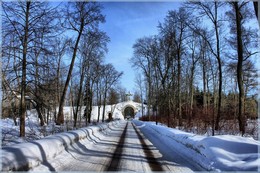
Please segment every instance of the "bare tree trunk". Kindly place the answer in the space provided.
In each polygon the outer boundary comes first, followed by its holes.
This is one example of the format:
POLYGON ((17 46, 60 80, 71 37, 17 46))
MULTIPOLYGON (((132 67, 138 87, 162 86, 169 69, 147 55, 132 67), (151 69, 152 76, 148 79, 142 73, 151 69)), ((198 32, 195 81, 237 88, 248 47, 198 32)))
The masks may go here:
POLYGON ((98 117, 97 122, 99 122, 100 117, 100 113, 101 105, 98 105, 98 117))
POLYGON ((178 73, 177 78, 178 82, 177 85, 177 108, 178 112, 177 110, 178 123, 179 121, 178 125, 181 126, 182 126, 182 119, 181 112, 182 114, 181 107, 181 91, 180 87, 181 83, 181 59, 180 50, 178 50, 178 73))
POLYGON ((92 111, 93 97, 93 93, 94 81, 93 81, 90 88, 89 95, 90 100, 89 101, 89 110, 88 119, 88 123, 91 123, 91 115, 92 111))
POLYGON ((98 112, 97 123, 98 123, 100 119, 100 115, 101 103, 101 96, 102 98, 101 92, 102 94, 101 89, 101 85, 100 87, 101 82, 100 79, 99 79, 96 84, 97 84, 97 98, 98 112))
POLYGON ((73 68, 74 66, 74 64, 76 57, 78 46, 83 30, 84 26, 84 21, 82 21, 81 24, 77 39, 75 45, 74 49, 73 50, 73 54, 69 70, 65 84, 61 98, 59 106, 59 110, 57 119, 56 123, 57 125, 64 124, 64 116, 63 109, 65 101, 65 99, 67 91, 71 77, 73 68))
POLYGON ((85 69, 83 65, 81 72, 80 81, 79 92, 77 98, 76 109, 74 115, 74 127, 78 126, 77 125, 77 120, 79 108, 81 100, 82 91, 82 87, 84 79, 84 69, 85 69))
MULTIPOLYGON (((99 93, 97 93, 98 107, 98 117, 97 122, 99 122, 100 116, 101 102, 101 91, 99 90, 98 89, 99 93), (99 98, 98 99, 98 97, 99 97, 99 98)), ((99 89, 100 89, 100 88, 99 87, 99 89)))
POLYGON ((56 123, 57 119, 57 114, 56 116, 58 102, 60 101, 60 71, 61 57, 59 57, 58 65, 57 70, 57 83, 56 88, 57 86, 56 90, 57 88, 57 92, 55 104, 55 109, 54 120, 56 123))
POLYGON ((102 122, 104 122, 105 117, 105 113, 106 99, 107 95, 106 90, 104 94, 103 108, 102 118, 102 122))
POLYGON ((20 110, 20 137, 24 137, 25 135, 25 126, 26 108, 25 96, 26 88, 26 72, 27 64, 26 66, 27 60, 27 53, 28 39, 29 25, 29 21, 30 7, 31 3, 32 2, 28 1, 26 3, 26 9, 25 14, 26 12, 25 25, 25 31, 23 39, 23 47, 22 64, 22 70, 21 93, 20 110))
MULTIPOLYGON (((216 135, 215 134, 215 113, 216 97, 216 85, 215 87, 216 80, 214 74, 214 70, 212 66, 211 67, 211 72, 213 83, 213 102, 211 105, 210 103, 208 104, 212 106, 210 106, 212 110, 212 136, 216 135)), ((207 77, 207 89, 209 92, 209 80, 207 77)))
POLYGON ((193 105, 194 93, 194 89, 193 85, 194 81, 193 83, 194 79, 194 74, 195 68, 193 64, 191 70, 191 74, 190 89, 190 109, 189 122, 190 122, 193 115, 193 105))
POLYGON ((206 85, 207 87, 206 73, 206 69, 204 63, 203 65, 203 69, 202 67, 203 75, 203 108, 205 112, 206 114, 207 112, 207 92, 206 85))
POLYGON ((207 73, 206 69, 207 71, 206 66, 206 45, 205 47, 206 43, 204 41, 205 40, 202 40, 203 42, 201 48, 201 56, 202 60, 201 64, 202 66, 202 70, 203 86, 203 110, 204 114, 208 115, 207 114, 207 107, 208 103, 207 94, 207 73))
POLYGON ((190 93, 190 108, 189 123, 190 124, 192 116, 193 116, 193 106, 194 102, 193 104, 194 94, 194 86, 193 88, 194 80, 195 70, 196 64, 198 60, 199 59, 195 59, 195 43, 192 48, 192 62, 190 70, 191 74, 189 83, 190 83, 189 87, 190 93))
POLYGON ((217 13, 218 9, 217 11, 217 2, 213 2, 215 3, 215 16, 216 18, 214 22, 215 32, 217 44, 217 58, 216 56, 218 63, 219 79, 218 97, 217 111, 217 115, 215 125, 215 130, 219 130, 219 123, 221 115, 221 110, 222 94, 222 67, 220 55, 220 44, 218 28, 217 17, 218 14, 217 13))
POLYGON ((90 98, 89 103, 89 109, 87 119, 88 117, 88 123, 91 123, 91 119, 92 105, 92 98, 93 94, 92 93, 92 89, 89 93, 90 97, 89 95, 90 98))
POLYGON ((238 56, 237 69, 237 79, 239 91, 239 115, 238 113, 239 128, 242 134, 243 136, 245 132, 245 126, 244 107, 244 93, 243 74, 243 68, 242 70, 243 62, 243 48, 242 37, 241 20, 241 16, 240 11, 238 6, 238 2, 233 2, 234 7, 236 15, 236 20, 237 38, 237 52, 238 56))
POLYGON ((147 109, 148 112, 148 119, 150 122, 150 113, 151 99, 151 88, 150 79, 148 79, 148 89, 147 90, 148 94, 147 92, 148 96, 147 102, 148 110, 147 109))
POLYGON ((41 100, 38 100, 39 96, 39 71, 38 66, 39 68, 38 60, 38 56, 39 58, 40 51, 36 52, 35 53, 35 96, 36 96, 35 100, 36 104, 35 104, 32 102, 34 105, 38 114, 39 120, 40 118, 40 126, 43 126, 45 122, 44 123, 44 119, 40 109, 42 108, 41 100))
MULTIPOLYGON (((259 19, 258 19, 258 3, 259 3, 258 1, 255 1, 253 3, 254 4, 254 10, 255 10, 255 13, 259 23, 259 19)), ((260 24, 260 23, 259 24, 260 24)))
POLYGON ((39 103, 36 103, 35 107, 38 114, 39 120, 40 118, 40 126, 43 126, 44 124, 44 119, 42 113, 41 114, 39 103))
POLYGON ((92 108, 92 92, 90 86, 90 81, 87 81, 86 84, 85 92, 84 101, 84 105, 86 106, 84 112, 84 116, 86 119, 86 126, 89 122, 90 123, 91 114, 92 108))
MULTIPOLYGON (((222 71, 221 62, 220 58, 218 58, 218 62, 219 76, 219 82, 218 97, 217 111, 217 115, 215 125, 215 130, 219 130, 219 123, 221 115, 221 110, 222 94, 222 71)), ((219 45, 218 43, 217 45, 219 45)))

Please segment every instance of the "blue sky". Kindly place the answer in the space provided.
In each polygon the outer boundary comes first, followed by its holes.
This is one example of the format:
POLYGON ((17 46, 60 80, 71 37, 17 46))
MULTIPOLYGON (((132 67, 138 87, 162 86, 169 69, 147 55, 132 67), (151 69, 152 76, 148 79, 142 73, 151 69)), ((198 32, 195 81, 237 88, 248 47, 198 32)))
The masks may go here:
POLYGON ((127 89, 127 91, 134 92, 135 88, 135 76, 136 70, 131 67, 129 60, 133 55, 133 51, 132 47, 136 40, 139 38, 146 36, 154 35, 158 33, 157 27, 159 22, 163 22, 163 21, 169 10, 174 10, 180 8, 180 3, 176 2, 102 2, 103 10, 102 14, 106 15, 106 23, 101 25, 101 30, 105 31, 110 38, 110 42, 108 46, 109 51, 105 59, 106 63, 112 63, 118 71, 123 71, 124 74, 121 79, 121 85, 127 89))

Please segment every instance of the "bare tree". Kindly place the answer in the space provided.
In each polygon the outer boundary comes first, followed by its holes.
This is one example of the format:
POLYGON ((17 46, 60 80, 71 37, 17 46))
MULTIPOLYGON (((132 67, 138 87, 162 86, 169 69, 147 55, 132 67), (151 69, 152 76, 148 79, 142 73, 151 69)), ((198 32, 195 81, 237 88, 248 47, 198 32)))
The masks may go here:
POLYGON ((216 57, 218 64, 218 70, 219 76, 218 83, 219 81, 218 94, 217 114, 217 115, 215 123, 215 129, 219 131, 219 122, 221 117, 221 113, 222 93, 222 61, 220 51, 221 53, 220 36, 219 31, 221 24, 221 22, 219 18, 219 10, 224 3, 222 2, 215 1, 213 2, 188 2, 186 5, 187 8, 197 11, 199 16, 205 16, 210 20, 213 25, 216 44, 215 42, 215 47, 214 49, 214 44, 211 43, 208 38, 204 38, 207 42, 213 55, 216 57))
MULTIPOLYGON (((187 111, 188 115, 188 121, 189 125, 190 125, 193 114, 194 100, 194 93, 195 88, 194 84, 195 78, 195 73, 197 65, 198 62, 201 56, 204 52, 203 47, 197 46, 198 43, 203 44, 199 42, 204 41, 199 38, 199 35, 192 31, 191 30, 190 36, 191 37, 187 38, 187 43, 186 43, 188 48, 187 51, 189 58, 186 59, 187 62, 186 67, 187 88, 188 91, 187 96, 188 96, 187 100, 189 100, 189 107, 187 111)), ((202 80, 205 80, 205 75, 204 73, 204 79, 202 80)))
POLYGON ((108 100, 107 104, 110 105, 111 105, 115 104, 119 102, 119 93, 114 89, 116 88, 111 88, 108 93, 108 100))
MULTIPOLYGON (((20 72, 20 59, 19 38, 15 35, 11 34, 7 31, 3 29, 2 46, 2 64, 1 62, 2 68, 1 69, 2 87, 3 91, 2 96, 2 117, 9 117, 11 114, 11 117, 14 121, 14 123, 17 127, 18 124, 16 120, 18 116, 19 112, 18 106, 14 100, 18 99, 18 95, 21 87, 20 77, 21 79, 20 72), (10 102, 11 104, 11 109, 10 106, 10 102)), ((4 18, 3 20, 6 24, 8 21, 5 22, 4 18)))
POLYGON ((66 29, 69 29, 76 32, 77 36, 77 38, 74 44, 72 57, 69 70, 65 84, 61 97, 60 103, 59 106, 59 110, 57 119, 56 124, 63 124, 64 122, 63 105, 64 107, 65 98, 69 84, 77 53, 81 37, 87 31, 89 27, 96 27, 100 22, 104 22, 105 21, 104 17, 101 13, 101 8, 99 4, 94 2, 70 2, 67 7, 67 9, 64 15, 65 17, 65 23, 64 25, 66 29))
POLYGON ((136 68, 140 68, 144 74, 146 82, 147 82, 147 94, 146 92, 147 98, 146 96, 148 103, 148 116, 150 116, 150 108, 153 103, 152 102, 152 93, 153 87, 152 83, 153 73, 153 68, 154 66, 152 60, 156 56, 156 52, 152 51, 152 46, 154 42, 154 38, 152 37, 145 37, 137 40, 135 44, 133 46, 134 51, 134 55, 130 60, 131 64, 132 62, 132 67, 136 68))
POLYGON ((118 82, 119 78, 124 74, 121 72, 116 71, 116 70, 112 64, 107 64, 105 65, 104 66, 104 72, 102 78, 103 76, 104 92, 103 109, 102 118, 102 122, 104 122, 105 118, 105 107, 107 103, 107 94, 109 90, 114 85, 118 82))
POLYGON ((97 122, 99 122, 100 116, 100 112, 102 101, 103 90, 102 85, 102 79, 103 73, 104 71, 103 66, 100 62, 99 64, 97 64, 95 71, 95 72, 97 76, 95 83, 96 85, 96 95, 98 110, 98 117, 97 122))
POLYGON ((185 41, 187 37, 186 35, 187 29, 188 29, 187 24, 189 20, 189 13, 183 8, 181 8, 177 11, 169 11, 164 23, 159 25, 160 33, 164 36, 166 41, 168 41, 168 46, 166 52, 168 54, 168 58, 166 57, 168 59, 167 64, 169 64, 167 68, 166 69, 165 77, 169 75, 167 69, 171 69, 169 68, 173 66, 169 66, 175 61, 176 61, 177 67, 177 109, 178 125, 182 127, 182 111, 181 113, 182 107, 181 108, 182 103, 181 94, 182 66, 183 56, 185 49, 185 41))
POLYGON ((253 4, 254 6, 255 14, 258 20, 258 12, 259 14, 258 9, 258 4, 259 2, 258 1, 254 1, 253 4))
POLYGON ((141 74, 139 73, 137 73, 135 79, 136 77, 135 81, 136 85, 138 88, 140 95, 140 99, 142 106, 142 114, 141 114, 143 117, 144 113, 144 109, 143 111, 144 107, 143 105, 144 99, 144 88, 145 90, 144 85, 144 79, 143 79, 141 74))
POLYGON ((21 54, 21 83, 20 96, 21 94, 20 101, 20 136, 23 137, 25 136, 25 126, 26 106, 25 99, 27 87, 28 64, 28 60, 30 57, 34 47, 33 43, 40 42, 41 40, 41 35, 45 35, 49 30, 50 25, 53 23, 51 15, 53 15, 53 8, 49 7, 48 3, 44 2, 17 2, 7 2, 3 3, 4 29, 5 27, 4 33, 9 32, 9 34, 16 34, 18 43, 21 50, 19 51, 21 54), (37 33, 41 33, 40 35, 37 33))
POLYGON ((61 90, 64 79, 64 78, 61 74, 67 73, 64 62, 63 61, 64 56, 69 49, 68 47, 69 47, 71 40, 66 37, 58 37, 53 40, 54 44, 52 46, 53 54, 55 61, 55 65, 54 69, 56 70, 56 84, 55 103, 55 108, 54 119, 56 122, 56 106, 58 107, 61 95, 61 90))
POLYGON ((249 51, 252 42, 257 42, 253 40, 252 41, 252 36, 256 38, 253 33, 258 33, 244 27, 245 21, 250 19, 253 15, 247 7, 248 1, 243 1, 241 2, 231 2, 229 3, 232 8, 232 12, 227 13, 229 17, 231 20, 231 25, 230 23, 231 29, 231 33, 236 33, 235 37, 236 41, 237 42, 233 42, 234 38, 231 40, 229 40, 229 42, 235 44, 231 46, 233 47, 236 46, 237 56, 237 80, 239 92, 239 110, 238 114, 239 128, 243 136, 245 133, 245 122, 246 124, 244 108, 245 106, 245 94, 244 81, 244 77, 243 73, 244 73, 243 65, 246 60, 257 52, 255 52, 249 51))
POLYGON ((86 104, 84 115, 87 119, 87 122, 90 123, 91 119, 92 104, 94 92, 94 85, 100 78, 100 73, 97 73, 99 66, 100 68, 100 64, 102 61, 102 59, 107 51, 107 43, 109 40, 108 36, 105 33, 98 30, 95 30, 89 34, 93 36, 92 40, 93 42, 90 47, 89 52, 88 58, 89 60, 86 59, 84 64, 86 64, 86 69, 85 73, 86 77, 85 88, 85 93, 84 97, 86 104))

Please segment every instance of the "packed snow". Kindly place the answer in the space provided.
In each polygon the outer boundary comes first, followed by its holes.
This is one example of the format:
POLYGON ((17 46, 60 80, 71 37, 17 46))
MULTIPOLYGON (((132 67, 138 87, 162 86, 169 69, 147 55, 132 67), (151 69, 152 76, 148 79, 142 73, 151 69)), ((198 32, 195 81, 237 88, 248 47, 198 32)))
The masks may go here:
POLYGON ((2 148, 1 155, 2 155, 1 160, 2 171, 20 171, 29 170, 37 166, 42 163, 46 163, 46 161, 55 158, 59 154, 63 152, 67 147, 87 138, 92 138, 94 134, 96 135, 100 132, 106 130, 110 126, 117 124, 120 121, 114 121, 116 122, 111 122, 107 124, 103 123, 95 126, 91 126, 83 128, 76 130, 61 133, 46 137, 42 139, 27 143, 21 143, 10 146, 4 147, 2 148))
POLYGON ((157 125, 153 122, 145 122, 134 120, 134 122, 137 126, 152 143, 155 143, 156 147, 160 148, 160 151, 166 153, 172 150, 177 150, 179 154, 191 161, 196 163, 207 170, 222 171, 260 171, 260 154, 258 150, 260 147, 260 142, 253 139, 239 136, 227 135, 212 136, 208 137, 194 134, 167 127, 162 125, 157 125))
MULTIPOLYGON (((259 155, 260 142, 250 137, 245 137, 230 135, 219 135, 215 136, 199 135, 182 131, 177 129, 169 128, 162 124, 156 125, 155 122, 144 122, 137 120, 140 115, 140 104, 135 106, 139 107, 136 118, 133 121, 142 132, 162 153, 167 154, 171 158, 172 152, 176 152, 188 161, 196 163, 199 166, 207 170, 222 171, 260 171, 260 160, 259 155)), ((29 158, 25 159, 31 161, 31 165, 37 165, 42 159, 46 159, 54 157, 64 149, 64 140, 67 145, 71 145, 71 141, 75 141, 76 136, 78 141, 85 136, 86 138, 87 130, 85 129, 96 129, 94 130, 105 128, 106 125, 102 124, 92 125, 90 127, 66 132, 68 129, 63 126, 57 126, 51 122, 47 125, 43 127, 38 127, 39 121, 35 110, 27 112, 26 125, 26 137, 36 141, 28 143, 22 143, 29 141, 26 139, 19 138, 19 126, 14 126, 12 119, 0 119, 0 125, 2 132, 2 145, 8 146, 8 151, 12 151, 10 154, 6 153, 3 155, 2 161, 7 160, 11 161, 11 163, 19 165, 19 153, 26 153, 29 158), (47 153, 44 158, 40 158, 37 156, 41 153, 47 153), (63 132, 62 134, 58 134, 47 137, 44 137, 59 132, 63 132), (34 158, 38 158, 33 162, 34 158)), ((122 110, 128 103, 123 103, 106 107, 106 113, 111 112, 115 115, 117 119, 123 119, 122 110)), ((72 109, 67 106, 64 110, 67 119, 72 120, 71 115, 72 109)), ((92 112, 93 120, 94 122, 97 117, 97 108, 94 107, 92 112)), ((2 154, 6 147, 3 147, 2 154)), ((102 114, 102 107, 100 111, 102 114)))

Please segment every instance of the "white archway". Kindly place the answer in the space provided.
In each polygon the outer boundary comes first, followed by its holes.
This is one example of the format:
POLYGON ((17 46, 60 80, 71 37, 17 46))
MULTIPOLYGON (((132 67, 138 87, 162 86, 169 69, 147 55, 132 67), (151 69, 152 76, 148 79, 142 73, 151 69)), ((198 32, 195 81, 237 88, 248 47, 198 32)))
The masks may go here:
POLYGON ((135 118, 134 117, 136 114, 137 113, 140 111, 141 111, 142 105, 141 103, 135 102, 131 100, 127 100, 129 101, 119 103, 117 104, 117 108, 121 113, 125 120, 126 118, 125 112, 127 108, 129 108, 133 109, 133 113, 134 112, 132 116, 131 114, 131 118, 135 118))
MULTIPOLYGON (((134 114, 132 118, 135 118, 136 116, 140 117, 141 113, 142 113, 142 104, 137 102, 131 101, 133 100, 127 100, 129 101, 122 102, 112 105, 106 105, 105 110, 105 120, 108 119, 112 118, 113 119, 126 119, 124 112, 127 108, 130 108, 134 110, 134 114)), ((100 111, 98 106, 93 106, 92 111, 92 120, 94 120, 94 121, 98 119, 98 114, 100 114, 100 116, 99 121, 102 117, 103 108, 101 105, 100 109, 100 111)), ((143 109, 146 110, 146 105, 143 105, 143 109)), ((145 110, 143 113, 145 114, 146 112, 145 110)))
POLYGON ((132 118, 134 118, 135 114, 138 112, 136 107, 130 104, 129 104, 125 106, 124 106, 121 111, 125 119, 130 116, 132 118), (132 108, 133 112, 132 114, 132 112, 128 112, 128 116, 126 113, 126 111, 131 111, 132 108), (130 108, 130 110, 127 109, 130 108))

